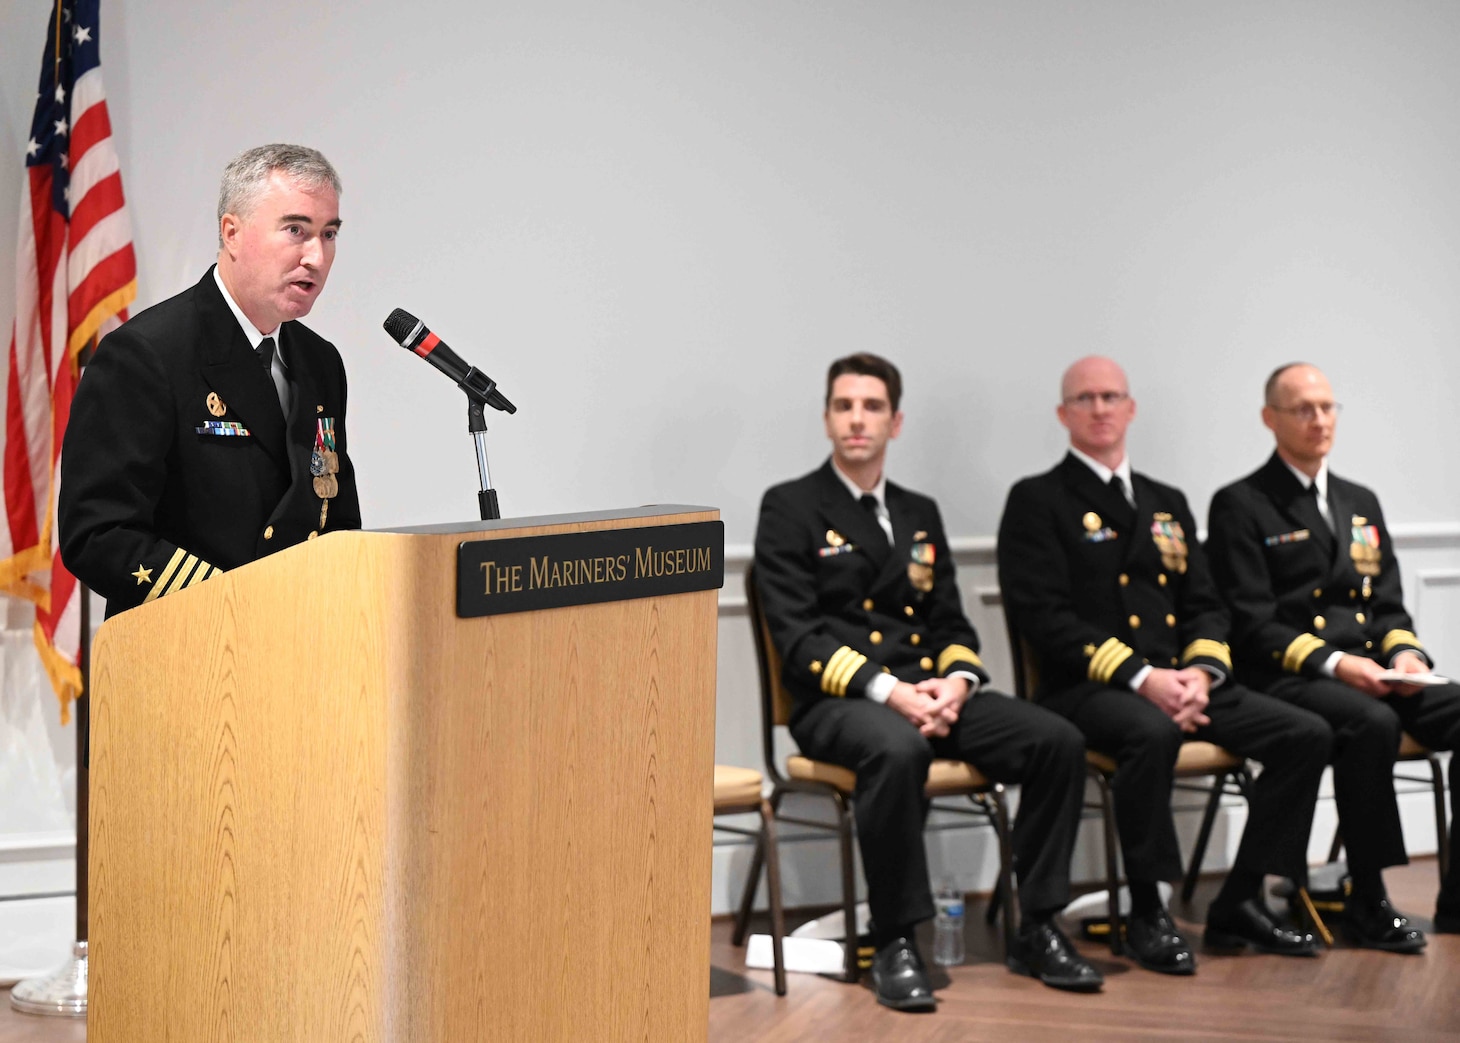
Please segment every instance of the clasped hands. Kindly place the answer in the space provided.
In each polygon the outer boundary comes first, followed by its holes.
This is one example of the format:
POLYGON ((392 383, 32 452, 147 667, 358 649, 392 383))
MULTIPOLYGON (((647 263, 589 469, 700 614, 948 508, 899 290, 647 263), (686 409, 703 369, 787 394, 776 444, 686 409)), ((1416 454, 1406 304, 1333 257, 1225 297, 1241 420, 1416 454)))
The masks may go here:
POLYGON ((888 705, 914 724, 925 738, 942 737, 948 735, 952 726, 956 723, 971 686, 965 677, 934 677, 917 683, 897 682, 887 700, 888 705))
POLYGON ((1197 667, 1178 669, 1152 668, 1139 687, 1138 693, 1152 703, 1178 725, 1183 732, 1190 733, 1211 722, 1205 711, 1208 704, 1212 675, 1205 670, 1197 667))

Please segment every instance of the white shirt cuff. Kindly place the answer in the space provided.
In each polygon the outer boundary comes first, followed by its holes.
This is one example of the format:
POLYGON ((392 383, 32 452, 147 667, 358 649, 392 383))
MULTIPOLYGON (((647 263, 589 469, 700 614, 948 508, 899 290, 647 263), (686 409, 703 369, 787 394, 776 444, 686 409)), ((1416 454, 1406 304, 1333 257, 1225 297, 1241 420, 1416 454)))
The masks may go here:
POLYGON ((1129 683, 1130 689, 1134 692, 1139 692, 1140 687, 1154 667, 1148 664, 1142 667, 1129 683))
POLYGON ((1336 666, 1345 653, 1340 651, 1336 651, 1327 658, 1320 668, 1322 673, 1327 677, 1331 678, 1336 676, 1336 666))
POLYGON ((888 673, 878 673, 868 682, 864 693, 865 697, 874 702, 884 705, 888 700, 892 691, 898 682, 896 677, 888 673))
POLYGON ((959 670, 949 674, 948 677, 965 678, 969 683, 969 690, 968 694, 970 697, 977 692, 981 684, 981 680, 978 675, 968 671, 963 671, 959 670))
POLYGON ((1199 664, 1198 668, 1207 672, 1212 678, 1212 682, 1210 686, 1213 689, 1219 688, 1227 679, 1227 674, 1223 671, 1216 667, 1205 664, 1199 664))

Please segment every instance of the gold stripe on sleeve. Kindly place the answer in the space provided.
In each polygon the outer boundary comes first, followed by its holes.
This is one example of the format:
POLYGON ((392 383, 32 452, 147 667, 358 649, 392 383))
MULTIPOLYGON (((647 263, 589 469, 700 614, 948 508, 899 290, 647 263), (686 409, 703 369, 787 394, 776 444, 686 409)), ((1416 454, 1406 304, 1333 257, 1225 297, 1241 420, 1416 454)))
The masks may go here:
POLYGON ((204 581, 219 573, 219 570, 204 561, 200 561, 198 566, 191 576, 183 586, 189 587, 204 581))
POLYGON ((173 593, 183 588, 199 560, 196 555, 188 554, 172 578, 171 583, 161 584, 167 588, 163 590, 163 596, 173 593))
POLYGON ((1282 664, 1284 670, 1294 673, 1300 672, 1302 665, 1312 653, 1322 647, 1324 643, 1322 639, 1312 634, 1305 633, 1300 635, 1292 641, 1284 652, 1282 664))
POLYGON ((162 594, 165 587, 172 578, 179 565, 187 555, 185 550, 179 548, 174 553, 161 575, 142 602, 145 604, 151 602, 162 594))
POLYGON ((1401 645, 1412 646, 1423 650, 1423 646, 1415 634, 1410 631, 1399 629, 1390 631, 1385 637, 1381 646, 1382 653, 1388 655, 1394 647, 1401 645))
POLYGON ((838 697, 846 696, 852 678, 868 661, 867 656, 859 653, 853 652, 845 662, 837 679, 837 689, 835 693, 838 697))
POLYGON ((1091 659, 1088 669, 1088 677, 1102 683, 1108 683, 1118 668, 1134 654, 1134 649, 1122 642, 1117 638, 1111 637, 1103 643, 1091 659))
POLYGON ((851 679, 855 674, 867 661, 867 657, 846 646, 841 646, 830 658, 821 676, 820 687, 829 694, 837 696, 845 696, 851 679))
POLYGON ((978 655, 970 647, 954 644, 945 648, 940 655, 937 662, 937 671, 940 675, 946 672, 952 663, 959 662, 970 662, 977 666, 983 665, 978 655))
POLYGON ((1201 657, 1216 659, 1229 669, 1232 667, 1229 648, 1227 644, 1210 639, 1198 639, 1191 642, 1184 650, 1181 657, 1183 661, 1189 661, 1194 658, 1201 657))

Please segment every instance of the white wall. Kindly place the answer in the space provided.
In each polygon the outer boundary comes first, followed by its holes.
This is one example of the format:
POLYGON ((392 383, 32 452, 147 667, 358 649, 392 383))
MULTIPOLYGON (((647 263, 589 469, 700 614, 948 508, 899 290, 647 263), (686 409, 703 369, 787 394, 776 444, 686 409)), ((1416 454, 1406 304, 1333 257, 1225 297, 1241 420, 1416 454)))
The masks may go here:
MULTIPOLYGON (((950 531, 964 540, 992 533, 1010 481, 1052 463, 1063 443, 1051 413, 1060 368, 1083 352, 1111 353, 1128 365, 1140 407, 1131 447, 1137 466, 1186 487, 1199 514, 1216 486, 1259 464, 1269 444, 1255 417, 1261 381, 1274 364, 1305 357, 1327 368, 1345 405, 1335 468, 1378 487, 1393 525, 1460 521, 1455 465, 1460 205, 1458 7, 1444 3, 737 3, 559 0, 530 5, 439 0, 318 5, 107 0, 102 29, 104 71, 138 246, 142 305, 194 282, 213 255, 216 178, 233 153, 264 140, 298 140, 323 148, 345 178, 340 256, 312 324, 344 350, 352 381, 350 427, 367 524, 385 526, 473 517, 476 474, 458 391, 391 343, 378 326, 395 305, 414 311, 499 382, 521 411, 491 421, 492 473, 508 516, 670 501, 720 505, 732 545, 749 543, 762 489, 821 460, 820 383, 829 358, 861 348, 888 353, 905 369, 909 420, 893 462, 899 479, 940 496, 950 531)), ((9 325, 21 166, 50 0, 8 0, 0 9, 0 204, 0 325, 9 325)), ((722 747, 721 756, 754 764, 754 748, 722 747)))

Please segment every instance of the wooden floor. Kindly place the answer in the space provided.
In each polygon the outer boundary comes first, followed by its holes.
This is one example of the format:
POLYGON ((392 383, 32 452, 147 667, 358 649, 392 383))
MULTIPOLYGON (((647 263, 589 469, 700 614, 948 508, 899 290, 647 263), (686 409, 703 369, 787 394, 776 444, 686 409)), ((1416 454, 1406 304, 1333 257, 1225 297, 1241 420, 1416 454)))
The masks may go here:
MULTIPOLYGON (((936 1015, 904 1015, 879 1007, 868 989, 810 975, 790 974, 788 996, 776 998, 768 971, 745 971, 741 951, 729 944, 729 920, 716 921, 712 935, 710 1038, 715 1043, 816 1040, 831 1043, 893 1039, 910 1043, 947 1043, 983 1040, 1054 1041, 1061 1043, 1127 1040, 1393 1040, 1416 1041, 1460 1040, 1460 935, 1433 936, 1423 956, 1401 956, 1340 947, 1309 960, 1250 955, 1232 957, 1198 954, 1199 974, 1192 979, 1172 979, 1140 970, 1094 943, 1078 943, 1107 977, 1104 993, 1093 996, 1066 995, 1010 973, 1001 965, 997 930, 984 927, 981 904, 970 902, 966 964, 934 975, 940 1004, 936 1015)), ((0 1043, 75 1043, 86 1039, 84 1023, 74 1019, 29 1017, 12 1011, 7 996, 0 996, 0 1043)), ((1389 888, 1397 905, 1427 929, 1438 879, 1433 858, 1388 873, 1389 888)), ((1196 941, 1214 883, 1206 882, 1190 906, 1176 905, 1172 911, 1196 941)))
MULTIPOLYGON (((806 974, 788 974, 788 996, 776 998, 769 971, 745 971, 741 951, 730 945, 731 923, 717 920, 712 935, 711 1041, 815 1041, 827 1043, 892 1040, 920 1043, 987 1040, 1076 1042, 1143 1040, 1460 1040, 1460 935, 1431 936, 1426 952, 1415 957, 1338 947, 1311 960, 1259 955, 1198 955, 1198 975, 1180 980, 1144 971, 1095 943, 1076 943, 1106 976, 1105 990, 1096 996, 1062 993, 1006 971, 1000 959, 998 930, 984 926, 982 903, 970 902, 966 962, 948 974, 932 969, 940 1007, 935 1015, 898 1014, 877 1005, 870 989, 806 974)), ((1385 874, 1395 904, 1427 929, 1439 880, 1433 858, 1385 874)), ((1172 912, 1193 942, 1199 942, 1206 906, 1218 884, 1204 882, 1189 906, 1174 904, 1172 912)), ((925 958, 931 951, 931 937, 919 939, 925 958)))

